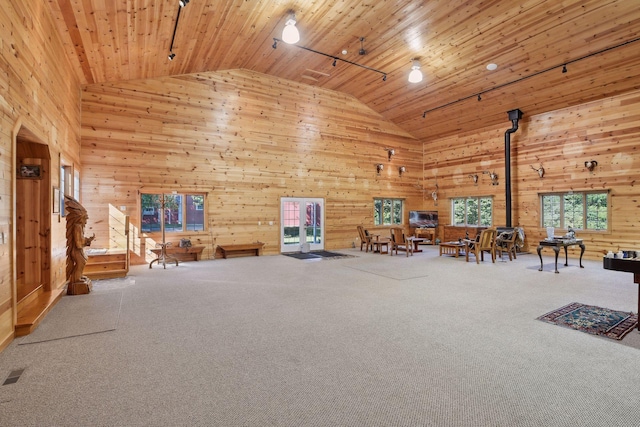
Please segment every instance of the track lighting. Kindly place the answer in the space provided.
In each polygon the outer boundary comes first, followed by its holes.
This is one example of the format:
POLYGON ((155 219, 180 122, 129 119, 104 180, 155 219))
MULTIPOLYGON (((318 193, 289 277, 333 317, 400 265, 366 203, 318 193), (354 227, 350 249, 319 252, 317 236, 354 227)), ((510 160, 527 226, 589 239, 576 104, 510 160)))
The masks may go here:
POLYGON ((400 166, 398 170, 399 170, 399 176, 401 177, 406 171, 406 167, 404 166, 400 166))
MULTIPOLYGON (((330 58, 334 61, 332 62, 333 66, 337 66, 337 61, 339 61, 381 74, 383 75, 382 81, 387 82, 387 74, 383 71, 361 64, 342 58, 338 57, 334 55, 315 50, 311 48, 291 43, 284 39, 287 29, 286 26, 283 32, 283 39, 273 38, 272 48, 275 49, 278 47, 278 42, 284 41, 298 48, 317 54, 330 58)), ((297 29, 293 26, 293 27, 297 34, 297 29)), ((296 40, 297 42, 299 39, 299 35, 296 40)), ((293 20, 289 20, 287 23, 291 22, 293 20)), ((292 25, 287 25, 288 28, 292 25)))
POLYGON ((589 160, 591 161, 585 161, 584 166, 591 172, 592 172, 598 164, 598 162, 594 160, 589 160))
POLYGON ((384 168, 384 165, 380 163, 381 164, 376 164, 377 175, 378 173, 379 175, 384 168))
POLYGON ((365 39, 364 37, 360 37, 361 47, 359 51, 359 55, 365 55, 367 53, 364 47, 363 43, 365 39))
POLYGON ((421 67, 419 61, 415 60, 413 60, 413 64, 411 68, 412 71, 411 71, 409 75, 408 80, 410 83, 418 83, 422 81, 423 79, 423 75, 421 71, 420 70, 421 67))
POLYGON ((475 185, 477 185, 478 181, 478 175, 476 174, 470 174, 469 177, 471 178, 475 185))
POLYGON ((179 0, 179 6, 177 13, 175 22, 172 36, 171 41, 169 48, 169 53, 168 57, 169 61, 173 61, 176 55, 173 53, 174 43, 181 11, 184 6, 190 1, 188 0, 179 0))
POLYGON ((289 18, 286 22, 282 34, 282 40, 289 44, 296 44, 300 39, 300 35, 296 25, 295 13, 291 13, 289 18))

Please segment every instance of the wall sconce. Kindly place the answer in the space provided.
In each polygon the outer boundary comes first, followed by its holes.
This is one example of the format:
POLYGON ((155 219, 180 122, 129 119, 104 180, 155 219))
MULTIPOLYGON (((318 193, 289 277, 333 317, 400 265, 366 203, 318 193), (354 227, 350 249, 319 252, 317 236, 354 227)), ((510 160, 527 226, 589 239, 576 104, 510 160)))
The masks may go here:
POLYGON ((499 185, 498 180, 498 176, 495 172, 485 171, 484 170, 483 174, 488 174, 491 180, 491 184, 494 185, 499 185))
POLYGON ((531 168, 538 173, 539 177, 542 178, 544 177, 545 170, 542 165, 541 163, 540 166, 537 170, 533 165, 530 165, 531 168))
POLYGON ((476 174, 470 174, 469 176, 473 181, 475 186, 476 184, 477 186, 478 180, 478 175, 476 174))
POLYGON ((392 148, 385 148, 385 149, 388 153, 388 160, 391 161, 392 156, 395 155, 395 150, 392 148))
POLYGON ((384 168, 384 165, 380 163, 381 164, 376 164, 376 166, 377 174, 379 175, 384 168))
POLYGON ((398 170, 399 170, 399 176, 401 177, 406 171, 406 167, 404 166, 400 166, 398 170))
POLYGON ((594 160, 589 160, 591 161, 585 161, 584 166, 591 172, 594 170, 598 163, 594 160))

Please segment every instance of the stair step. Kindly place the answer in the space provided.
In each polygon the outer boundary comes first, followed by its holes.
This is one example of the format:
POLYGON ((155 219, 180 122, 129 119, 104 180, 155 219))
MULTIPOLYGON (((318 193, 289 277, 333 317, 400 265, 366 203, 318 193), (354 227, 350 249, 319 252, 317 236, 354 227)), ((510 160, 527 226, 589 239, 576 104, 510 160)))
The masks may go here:
POLYGON ((86 271, 86 268, 83 274, 93 280, 113 278, 124 277, 128 274, 128 269, 112 269, 96 271, 86 271))
POLYGON ((45 316, 55 305, 63 295, 64 288, 48 291, 39 294, 41 295, 25 306, 18 312, 17 321, 15 328, 15 336, 22 336, 30 334, 35 329, 45 316))

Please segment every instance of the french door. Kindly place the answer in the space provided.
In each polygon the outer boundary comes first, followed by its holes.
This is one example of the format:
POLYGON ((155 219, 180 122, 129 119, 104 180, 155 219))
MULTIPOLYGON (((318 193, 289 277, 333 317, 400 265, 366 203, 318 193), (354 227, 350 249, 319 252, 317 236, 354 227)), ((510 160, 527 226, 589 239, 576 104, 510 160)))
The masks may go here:
POLYGON ((320 250, 324 249, 324 199, 318 198, 281 198, 281 252, 297 252, 311 250, 320 250))

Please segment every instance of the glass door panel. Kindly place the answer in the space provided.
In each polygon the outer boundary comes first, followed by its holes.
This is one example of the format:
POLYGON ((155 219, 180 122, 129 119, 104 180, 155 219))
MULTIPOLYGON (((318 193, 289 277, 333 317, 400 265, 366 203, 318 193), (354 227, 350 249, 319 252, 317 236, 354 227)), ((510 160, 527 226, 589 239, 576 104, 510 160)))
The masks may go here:
POLYGON ((293 198, 281 198, 281 252, 296 252, 312 250, 320 250, 324 249, 323 207, 324 203, 323 199, 293 198))

